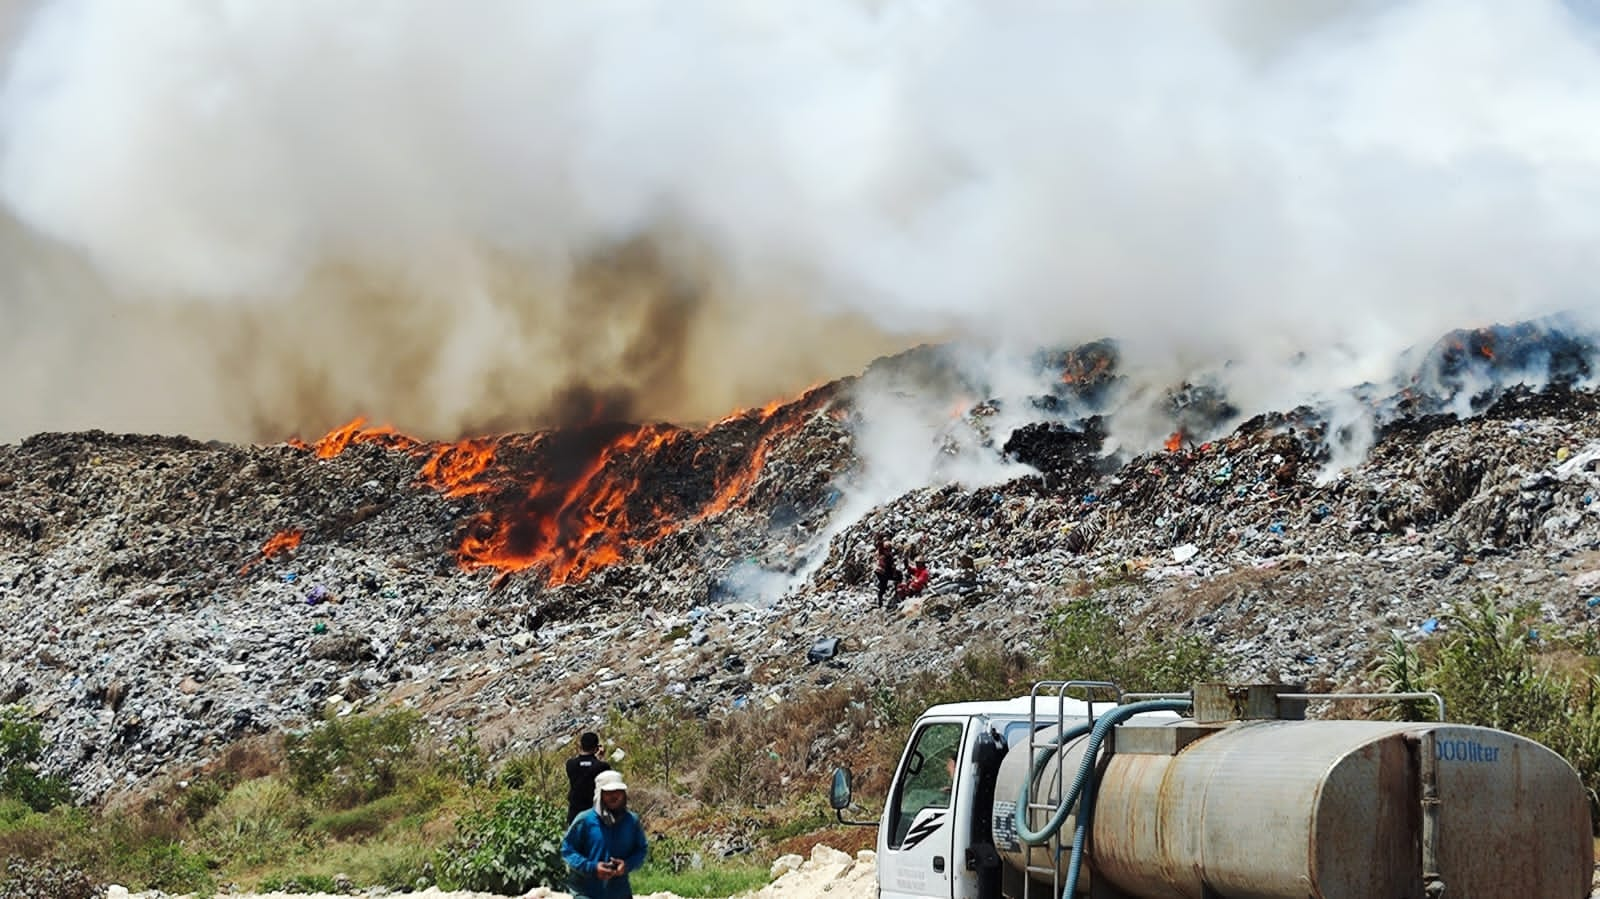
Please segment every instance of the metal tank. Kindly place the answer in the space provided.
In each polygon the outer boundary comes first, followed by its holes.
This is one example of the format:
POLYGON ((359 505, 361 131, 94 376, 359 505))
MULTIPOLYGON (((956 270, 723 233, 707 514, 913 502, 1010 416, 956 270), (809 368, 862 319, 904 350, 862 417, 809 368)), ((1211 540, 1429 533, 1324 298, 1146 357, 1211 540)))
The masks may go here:
MULTIPOLYGON (((1210 726, 1183 720, 1157 724, 1132 722, 1117 727, 1100 762, 1101 774, 1079 889, 1107 899, 1305 899, 1397 899, 1443 895, 1452 899, 1504 899, 1509 896, 1580 899, 1589 895, 1593 857, 1587 796, 1575 771, 1559 756, 1533 741, 1492 729, 1441 723, 1261 720, 1210 726)), ((1063 882, 1070 852, 1047 845, 1030 849, 1017 841, 1012 815, 1031 763, 1026 742, 1007 754, 996 782, 995 843, 1008 868, 1005 893, 1020 897, 1024 871, 1037 882, 1028 895, 1043 896, 1063 882)), ((1070 741, 1059 764, 1050 763, 1034 786, 1029 826, 1040 829, 1060 802, 1061 780, 1070 788, 1088 739, 1070 741)), ((1069 818, 1060 831, 1062 845, 1070 847, 1075 821, 1069 818)))

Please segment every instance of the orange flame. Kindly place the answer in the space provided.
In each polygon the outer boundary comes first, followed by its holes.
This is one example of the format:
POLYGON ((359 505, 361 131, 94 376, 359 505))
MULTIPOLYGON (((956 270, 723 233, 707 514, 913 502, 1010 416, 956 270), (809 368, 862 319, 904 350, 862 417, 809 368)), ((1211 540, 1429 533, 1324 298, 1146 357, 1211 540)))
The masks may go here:
POLYGON ((584 578, 600 568, 622 560, 624 550, 654 541, 672 528, 671 516, 659 516, 653 524, 631 514, 629 500, 638 484, 621 471, 630 458, 648 457, 679 441, 689 433, 669 426, 649 425, 627 431, 600 445, 576 472, 561 478, 535 476, 529 483, 505 484, 506 471, 483 469, 482 479, 472 483, 472 492, 500 492, 500 507, 510 506, 503 515, 492 511, 481 512, 468 523, 458 553, 460 565, 467 570, 487 568, 514 572, 543 564, 553 585, 584 578))
POLYGON ((273 535, 264 544, 261 550, 262 557, 268 559, 285 552, 292 551, 301 544, 303 537, 303 530, 296 528, 286 530, 273 535))
POLYGON ((240 574, 248 573, 256 564, 295 549, 301 544, 303 536, 303 529, 294 528, 278 532, 267 539, 261 548, 259 557, 245 564, 240 570, 240 574))
POLYGON ((436 450, 419 471, 419 479, 435 487, 451 497, 467 496, 484 492, 489 486, 480 479, 493 463, 495 458, 495 444, 491 439, 478 438, 445 445, 436 450))
POLYGON ((826 402, 826 392, 813 390, 794 403, 773 402, 762 408, 735 413, 697 433, 670 425, 596 425, 528 435, 510 435, 427 445, 387 428, 365 428, 359 419, 302 448, 329 459, 355 443, 374 442, 421 457, 417 480, 451 497, 473 497, 485 507, 462 525, 457 561, 465 570, 494 569, 504 573, 540 567, 552 586, 580 580, 661 539, 681 525, 727 512, 746 500, 759 478, 773 444, 826 402))
POLYGON ((298 439, 287 440, 289 445, 314 452, 318 458, 327 459, 337 456, 351 445, 363 443, 375 443, 390 449, 409 450, 420 442, 387 426, 365 428, 365 419, 358 417, 347 424, 325 435, 313 444, 308 444, 298 439))
POLYGON ((1185 436, 1184 431, 1180 429, 1173 432, 1164 442, 1165 449, 1169 452, 1176 452, 1181 449, 1185 436))

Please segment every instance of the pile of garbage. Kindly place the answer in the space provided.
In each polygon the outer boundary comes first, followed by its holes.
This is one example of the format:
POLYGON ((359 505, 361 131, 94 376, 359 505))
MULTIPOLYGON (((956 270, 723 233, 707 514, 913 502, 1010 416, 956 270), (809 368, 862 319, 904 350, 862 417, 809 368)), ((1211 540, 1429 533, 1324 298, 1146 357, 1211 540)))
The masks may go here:
MULTIPOLYGON (((1072 598, 1095 596, 1132 631, 1154 624, 1204 636, 1234 660, 1233 678, 1355 686, 1392 633, 1418 639, 1455 605, 1487 593, 1503 603, 1537 602, 1544 616, 1565 626, 1586 621, 1600 602, 1600 395, 1576 381, 1515 384, 1481 395, 1467 416, 1441 410, 1443 403, 1388 403, 1373 445, 1345 466, 1330 460, 1339 443, 1325 416, 1303 409, 1228 422, 1227 404, 1191 391, 1168 447, 1124 457, 1108 450, 1102 410, 1115 355, 1102 343, 1050 363, 1079 373, 1070 386, 1026 402, 969 401, 951 427, 934 435, 933 455, 987 452, 998 461, 988 477, 929 479, 870 503, 863 391, 874 373, 822 387, 791 403, 650 443, 624 427, 607 434, 606 453, 575 469, 570 490, 536 489, 552 438, 436 445, 351 432, 333 450, 298 443, 250 446, 96 432, 38 435, 0 448, 0 704, 21 704, 44 724, 50 765, 95 799, 186 774, 236 741, 400 702, 423 712, 446 739, 471 727, 497 748, 560 744, 619 702, 667 695, 712 715, 754 705, 775 706, 827 683, 890 683, 918 670, 939 670, 966 647, 989 640, 1024 651, 1039 648, 1052 610, 1072 598), (874 536, 928 563, 928 584, 919 594, 880 608, 874 581, 874 536), (538 552, 557 547, 581 563, 555 578, 538 552), (565 498, 557 516, 536 502, 516 504, 516 477, 528 479, 520 495, 565 498)), ((928 349, 880 364, 947 376, 928 349)), ((970 397, 976 385, 950 376, 946 385, 970 397)))

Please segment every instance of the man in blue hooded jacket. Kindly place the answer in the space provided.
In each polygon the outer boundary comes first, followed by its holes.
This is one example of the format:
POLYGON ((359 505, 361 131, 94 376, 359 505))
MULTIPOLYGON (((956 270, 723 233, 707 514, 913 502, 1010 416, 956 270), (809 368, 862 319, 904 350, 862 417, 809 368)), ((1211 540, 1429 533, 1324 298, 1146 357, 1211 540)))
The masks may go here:
POLYGON ((603 771, 595 779, 594 807, 581 813, 569 826, 562 843, 562 854, 570 870, 569 893, 589 899, 633 899, 628 874, 644 863, 647 853, 647 839, 637 816, 626 808, 627 787, 618 771, 603 771))

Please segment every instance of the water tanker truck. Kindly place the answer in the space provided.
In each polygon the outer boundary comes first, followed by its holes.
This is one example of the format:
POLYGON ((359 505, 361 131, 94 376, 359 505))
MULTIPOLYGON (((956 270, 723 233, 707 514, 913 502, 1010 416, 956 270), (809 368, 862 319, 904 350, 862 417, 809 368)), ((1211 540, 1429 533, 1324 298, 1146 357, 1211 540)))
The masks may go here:
POLYGON ((1590 894, 1593 854, 1589 797, 1575 770, 1557 754, 1534 741, 1501 730, 1444 722, 1443 702, 1432 694, 1369 694, 1383 699, 1433 699, 1441 720, 1422 722, 1306 718, 1307 707, 1338 708, 1354 694, 1307 694, 1285 685, 1199 685, 1187 693, 1126 695, 1107 682, 1038 683, 1026 697, 933 706, 913 726, 878 822, 848 821, 850 772, 836 770, 830 800, 842 822, 876 826, 879 899, 1308 899, 1582 899, 1590 894))

